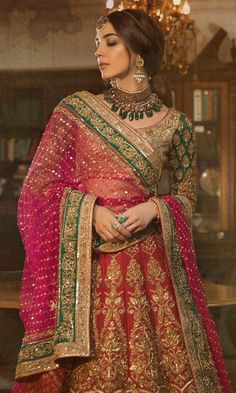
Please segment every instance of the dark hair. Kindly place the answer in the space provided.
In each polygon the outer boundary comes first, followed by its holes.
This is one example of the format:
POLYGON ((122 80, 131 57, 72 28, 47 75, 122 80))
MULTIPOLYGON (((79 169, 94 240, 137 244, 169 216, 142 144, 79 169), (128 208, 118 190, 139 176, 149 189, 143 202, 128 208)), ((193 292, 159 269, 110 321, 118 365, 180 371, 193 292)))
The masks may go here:
POLYGON ((159 25, 146 13, 144 11, 132 9, 126 9, 121 11, 114 11, 99 19, 98 23, 98 27, 102 26, 106 21, 110 22, 116 31, 123 39, 128 48, 142 57, 144 61, 144 66, 147 73, 151 78, 151 84, 152 90, 156 92, 165 102, 164 95, 167 93, 159 90, 163 90, 163 80, 161 80, 159 75, 164 53, 164 35, 159 25))

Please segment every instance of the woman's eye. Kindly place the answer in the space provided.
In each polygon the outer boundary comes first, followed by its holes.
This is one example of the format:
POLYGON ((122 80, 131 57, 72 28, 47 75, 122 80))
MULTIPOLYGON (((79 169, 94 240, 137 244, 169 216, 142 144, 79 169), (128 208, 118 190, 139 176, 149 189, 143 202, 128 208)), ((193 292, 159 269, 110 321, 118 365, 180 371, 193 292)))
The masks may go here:
POLYGON ((117 44, 117 42, 113 41, 115 42, 109 42, 108 41, 107 46, 113 46, 117 44))

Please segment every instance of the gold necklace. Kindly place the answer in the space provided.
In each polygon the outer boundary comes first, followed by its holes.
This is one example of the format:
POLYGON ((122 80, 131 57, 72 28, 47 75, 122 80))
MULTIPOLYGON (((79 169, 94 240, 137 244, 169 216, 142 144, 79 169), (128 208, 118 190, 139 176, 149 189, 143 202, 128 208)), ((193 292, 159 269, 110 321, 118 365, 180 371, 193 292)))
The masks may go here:
POLYGON ((156 94, 152 92, 150 86, 144 89, 137 92, 130 92, 121 89, 115 86, 104 92, 104 100, 110 104, 111 104, 111 110, 115 112, 119 112, 119 116, 123 119, 127 119, 127 116, 130 121, 134 120, 144 119, 144 114, 148 117, 152 117, 154 112, 159 112, 163 104, 156 94))

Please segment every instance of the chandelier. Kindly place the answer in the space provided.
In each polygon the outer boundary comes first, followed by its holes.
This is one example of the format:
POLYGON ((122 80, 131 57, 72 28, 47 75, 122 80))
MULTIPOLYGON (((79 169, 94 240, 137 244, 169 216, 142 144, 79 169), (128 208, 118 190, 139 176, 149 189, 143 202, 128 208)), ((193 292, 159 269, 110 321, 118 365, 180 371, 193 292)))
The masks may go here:
MULTIPOLYGON (((187 74, 189 67, 188 56, 189 52, 195 41, 196 36, 195 31, 194 22, 190 17, 190 6, 187 0, 182 1, 180 0, 122 0, 117 2, 118 3, 116 9, 120 10, 128 8, 133 9, 139 9, 146 12, 161 25, 163 31, 165 36, 165 52, 163 66, 166 70, 176 69, 183 75, 187 74)), ((115 7, 114 0, 107 0, 106 4, 106 8, 111 11, 115 7)))

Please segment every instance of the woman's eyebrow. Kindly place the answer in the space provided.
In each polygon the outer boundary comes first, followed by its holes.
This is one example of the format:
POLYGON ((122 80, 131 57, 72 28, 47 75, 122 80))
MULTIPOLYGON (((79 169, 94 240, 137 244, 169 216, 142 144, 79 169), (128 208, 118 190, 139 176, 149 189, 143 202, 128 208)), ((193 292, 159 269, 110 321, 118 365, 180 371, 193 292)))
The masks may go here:
MULTIPOLYGON (((105 34, 102 38, 107 38, 111 36, 115 36, 120 37, 119 34, 113 33, 109 33, 105 34)), ((99 41, 99 38, 97 37, 96 36, 95 41, 99 41)))

